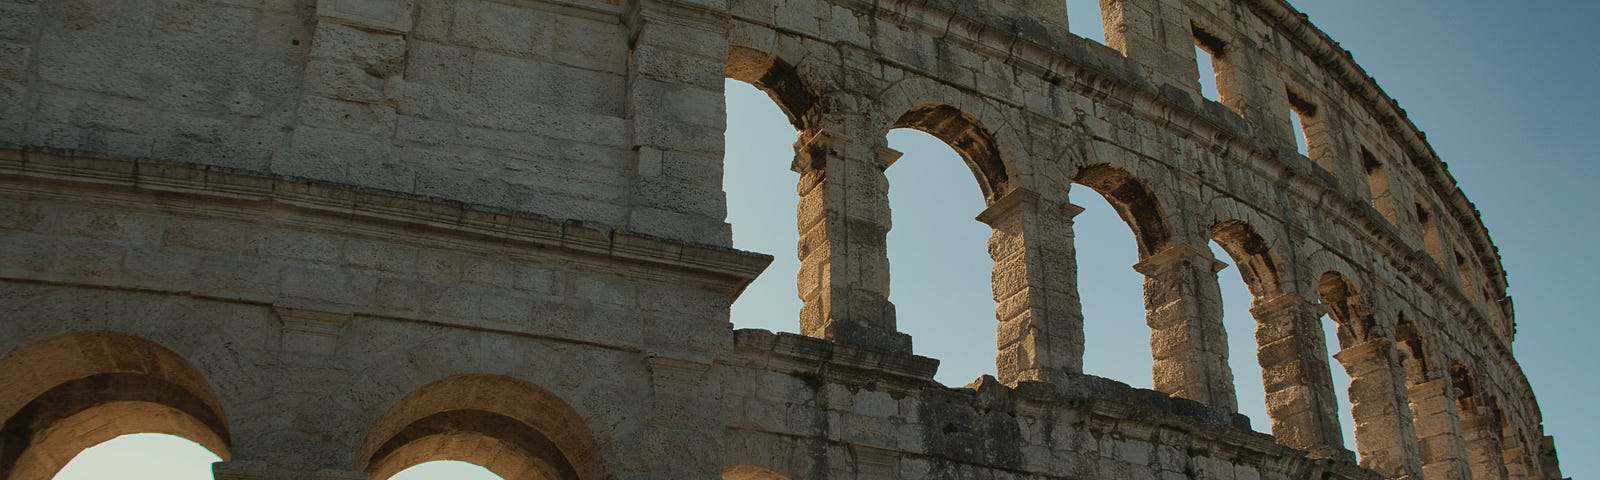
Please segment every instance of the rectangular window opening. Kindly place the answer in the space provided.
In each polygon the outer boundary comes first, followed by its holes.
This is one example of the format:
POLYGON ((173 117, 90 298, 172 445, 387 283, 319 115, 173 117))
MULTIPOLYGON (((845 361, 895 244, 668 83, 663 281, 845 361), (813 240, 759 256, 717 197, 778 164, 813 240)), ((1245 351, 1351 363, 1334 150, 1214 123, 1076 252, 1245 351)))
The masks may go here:
POLYGON ((1075 35, 1097 42, 1103 45, 1107 44, 1104 19, 1101 0, 1065 0, 1068 23, 1068 30, 1075 35))
POLYGON ((1310 157, 1309 150, 1310 138, 1307 126, 1314 118, 1316 114, 1316 106, 1290 90, 1287 94, 1291 112, 1290 119, 1294 134, 1296 147, 1296 151, 1302 155, 1310 157))
POLYGON ((1368 197, 1373 205, 1391 224, 1399 225, 1395 217, 1395 211, 1389 189, 1389 182, 1381 161, 1366 147, 1362 146, 1359 151, 1361 166, 1365 173, 1368 190, 1368 197))
POLYGON ((1201 95, 1207 99, 1218 102, 1222 102, 1222 97, 1219 87, 1219 79, 1223 72, 1222 63, 1226 50, 1226 44, 1218 37, 1196 26, 1192 28, 1195 44, 1195 54, 1197 62, 1201 95))

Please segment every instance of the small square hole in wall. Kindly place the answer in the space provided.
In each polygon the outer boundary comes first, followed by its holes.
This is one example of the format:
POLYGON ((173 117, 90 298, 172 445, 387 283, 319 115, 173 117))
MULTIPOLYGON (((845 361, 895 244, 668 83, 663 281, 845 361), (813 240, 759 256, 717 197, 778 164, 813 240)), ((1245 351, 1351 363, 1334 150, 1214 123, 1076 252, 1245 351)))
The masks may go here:
POLYGON ((1296 151, 1302 155, 1309 157, 1309 145, 1310 141, 1307 126, 1316 114, 1316 106, 1293 92, 1291 90, 1288 94, 1288 101, 1291 112, 1290 119, 1295 139, 1296 151))
POLYGON ((1226 44, 1218 37, 1198 27, 1192 28, 1194 39, 1199 82, 1202 96, 1207 99, 1218 102, 1222 101, 1217 80, 1222 73, 1221 64, 1226 51, 1226 44))
POLYGON ((1195 53, 1200 75, 1199 74, 1200 94, 1206 99, 1213 101, 1220 101, 1220 97, 1217 86, 1217 82, 1213 57, 1207 50, 1197 45, 1195 48, 1195 53))
POLYGON ((1065 0, 1068 20, 1068 27, 1071 33, 1102 44, 1106 44, 1105 28, 1101 0, 1065 0))

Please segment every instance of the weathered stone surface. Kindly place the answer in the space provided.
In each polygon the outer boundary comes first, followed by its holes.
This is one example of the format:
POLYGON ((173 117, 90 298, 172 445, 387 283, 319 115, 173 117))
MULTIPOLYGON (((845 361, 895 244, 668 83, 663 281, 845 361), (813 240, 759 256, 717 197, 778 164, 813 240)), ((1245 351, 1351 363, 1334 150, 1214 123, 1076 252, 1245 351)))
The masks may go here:
POLYGON ((1510 348, 1515 323, 1499 258, 1478 216, 1421 135, 1339 47, 1281 0, 1103 0, 1108 46, 1072 34, 1059 0, 717 0, 0 0, 0 386, 0 478, 47 478, 78 450, 120 434, 149 430, 186 436, 219 454, 218 479, 380 479, 424 460, 476 461, 507 478, 620 479, 946 478, 1327 479, 1561 478, 1554 444, 1510 348), (938 360, 915 356, 889 302, 887 168, 899 158, 883 138, 890 128, 918 128, 950 144, 967 161, 988 204, 999 374, 956 389, 933 382, 938 360), (722 174, 725 77, 767 90, 796 127, 799 335, 730 329, 728 306, 771 258, 731 249, 722 174), (1154 391, 1082 374, 1083 334, 1073 242, 1073 188, 1094 189, 1109 200, 1136 233, 1155 360, 1154 391), (1228 352, 1209 240, 1221 244, 1250 286, 1271 426, 1253 426, 1236 411, 1228 352), (1341 445, 1329 364, 1350 372, 1357 445, 1341 445), (1320 315, 1337 322, 1340 352, 1324 352, 1320 315), (1290 115, 1301 115, 1309 156, 1295 154, 1290 115), (1201 99, 1198 79, 1217 74, 1220 102, 1201 99), (1214 55, 1215 73, 1196 70, 1195 44, 1214 55))

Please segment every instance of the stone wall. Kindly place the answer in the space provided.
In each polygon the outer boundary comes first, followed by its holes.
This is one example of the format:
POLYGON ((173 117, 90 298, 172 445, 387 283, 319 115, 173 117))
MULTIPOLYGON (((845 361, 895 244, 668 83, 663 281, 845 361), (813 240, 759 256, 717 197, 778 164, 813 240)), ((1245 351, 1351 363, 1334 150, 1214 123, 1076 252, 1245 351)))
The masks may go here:
POLYGON ((155 431, 191 437, 222 456, 218 478, 383 478, 418 462, 448 458, 479 462, 507 478, 1480 478, 1561 478, 1534 396, 1510 352, 1515 323, 1499 258, 1475 210, 1401 109, 1340 48, 1281 0, 1102 0, 1102 12, 1067 12, 1059 3, 1027 0, 0 0, 0 345, 1 416, 0 477, 47 478, 80 449, 123 433, 155 431), (955 389, 931 381, 937 361, 910 355, 913 339, 897 330, 887 274, 887 166, 899 158, 883 137, 890 128, 918 128, 952 145, 969 165, 986 198, 999 342, 995 377, 955 389), (722 184, 725 78, 765 89, 797 128, 800 336, 731 329, 727 306, 771 258, 732 250, 722 184), (1072 241, 1074 187, 1102 193, 1136 232, 1155 358, 1152 391, 1082 374, 1083 333, 1072 241), (1271 425, 1252 428, 1237 413, 1210 240, 1223 246, 1250 286, 1271 425), (1329 368, 1336 362, 1350 374, 1357 445, 1342 445, 1329 368), (1106 46, 1068 33, 1066 15, 1101 14, 1106 46), (1319 316, 1338 323, 1340 351, 1327 359, 1319 316), (1296 153, 1290 115, 1301 115, 1309 154, 1296 153), (1220 101, 1203 99, 1198 79, 1215 73, 1220 101), (1215 72, 1197 70, 1196 44, 1214 56, 1215 72))

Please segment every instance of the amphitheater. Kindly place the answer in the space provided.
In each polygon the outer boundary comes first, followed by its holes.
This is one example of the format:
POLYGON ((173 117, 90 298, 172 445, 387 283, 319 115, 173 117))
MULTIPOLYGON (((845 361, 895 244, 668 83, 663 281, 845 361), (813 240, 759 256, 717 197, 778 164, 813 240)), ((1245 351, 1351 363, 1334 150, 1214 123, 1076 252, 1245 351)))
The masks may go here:
POLYGON ((508 479, 1560 479, 1560 469, 1533 392, 1511 352, 1515 321, 1499 256, 1475 209, 1402 109, 1332 40, 1283 0, 1101 0, 1101 12, 1070 12, 1056 0, 0 0, 0 478, 48 479, 82 449, 126 433, 157 432, 187 437, 219 455, 217 479, 384 479, 412 465, 445 458, 479 464, 508 479), (884 140, 889 128, 915 128, 943 140, 963 157, 985 197, 997 332, 995 375, 956 389, 933 381, 939 360, 914 355, 888 300, 886 168, 900 156, 884 140), (773 257, 733 249, 722 182, 726 78, 765 90, 799 131, 790 168, 799 173, 798 334, 733 329, 728 307, 773 257), (1074 188, 1105 196, 1136 235, 1154 365, 1152 390, 1082 374, 1084 339, 1073 244, 1074 188), (1248 283, 1271 424, 1249 428, 1230 373, 1211 241, 1219 242, 1248 283), (1068 32, 1067 15, 1102 15, 1105 45, 1068 32), (1343 444, 1334 391, 1349 388, 1356 444, 1343 444), (1339 352, 1326 352, 1320 317, 1337 322, 1339 352), (1215 75, 1220 102, 1201 97, 1200 75, 1215 75), (1352 384, 1334 386, 1329 368, 1345 368, 1352 384), (1215 68, 1201 73, 1197 45, 1215 68))

